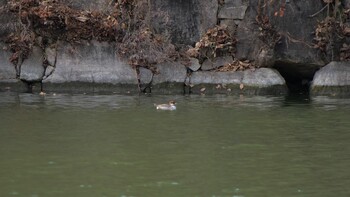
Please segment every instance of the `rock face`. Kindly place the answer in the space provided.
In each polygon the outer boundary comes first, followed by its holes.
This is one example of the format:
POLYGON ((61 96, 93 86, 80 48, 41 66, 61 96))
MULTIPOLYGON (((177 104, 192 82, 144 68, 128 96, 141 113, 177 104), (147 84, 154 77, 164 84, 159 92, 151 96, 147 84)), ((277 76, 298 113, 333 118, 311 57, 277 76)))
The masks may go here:
POLYGON ((209 72, 205 71, 193 73, 190 80, 190 83, 192 87, 191 91, 195 93, 250 93, 279 94, 283 94, 287 92, 286 82, 280 74, 276 70, 268 68, 261 68, 261 69, 241 71, 231 72, 209 72))
POLYGON ((3 50, 4 44, 3 45, 0 41, 0 82, 10 82, 16 80, 16 71, 15 66, 10 63, 9 58, 11 57, 11 53, 5 50, 3 50))
POLYGON ((41 48, 37 46, 33 46, 31 53, 28 58, 24 60, 21 66, 20 79, 29 82, 38 82, 42 80, 45 72, 45 69, 43 65, 44 57, 44 52, 41 48))
POLYGON ((234 6, 230 7, 226 6, 221 9, 218 15, 218 18, 221 19, 225 19, 242 20, 245 16, 245 14, 248 6, 244 5, 237 5, 239 6, 234 6))
POLYGON ((186 75, 186 70, 185 66, 179 63, 165 63, 157 65, 157 66, 159 70, 160 74, 154 76, 153 83, 155 85, 165 83, 182 83, 185 81, 186 75))
MULTIPOLYGON (((152 13, 151 24, 156 33, 161 33, 168 36, 175 44, 184 45, 194 45, 208 29, 220 24, 227 25, 233 36, 237 38, 236 51, 234 58, 240 60, 249 60, 261 67, 276 68, 283 76, 288 75, 294 78, 311 78, 315 72, 329 62, 327 58, 312 46, 317 21, 321 21, 327 14, 325 10, 316 15, 325 5, 323 1, 267 1, 266 9, 259 9, 259 0, 226 0, 219 4, 217 0, 149 0, 152 13), (256 20, 259 13, 269 17, 269 21, 280 39, 275 41, 273 36, 264 36, 264 30, 256 20), (283 7, 283 13, 279 12, 283 7)), ((214 62, 204 62, 201 66, 198 61, 192 59, 192 64, 188 69, 177 62, 158 64, 160 74, 153 76, 150 70, 140 68, 139 76, 127 63, 116 56, 114 43, 109 43, 93 41, 83 41, 79 44, 59 43, 57 48, 47 48, 43 50, 39 47, 34 47, 30 56, 16 69, 8 60, 11 55, 8 51, 1 49, 6 48, 4 43, 8 35, 16 29, 18 17, 13 13, 2 11, 0 15, 0 83, 11 81, 17 81, 16 76, 23 81, 30 82, 37 82, 43 80, 45 87, 56 84, 76 83, 95 84, 108 84, 112 86, 127 86, 137 90, 140 81, 142 89, 152 83, 152 93, 162 88, 174 88, 181 91, 185 83, 195 86, 191 88, 195 93, 197 87, 199 92, 205 88, 207 92, 211 88, 207 85, 201 88, 201 84, 211 84, 213 89, 228 92, 236 90, 240 92, 245 91, 252 87, 264 88, 279 86, 285 87, 285 82, 277 71, 263 68, 253 71, 218 73, 220 72, 205 72, 197 70, 212 70, 233 59, 225 60, 225 57, 218 57, 214 62), (48 65, 43 65, 43 56, 47 61, 48 65), (187 76, 192 72, 192 78, 187 76)), ((338 86, 344 88, 348 86, 348 63, 333 62, 326 67, 317 72, 312 85, 312 93, 321 92, 319 88, 338 86)), ((90 11, 96 10, 106 13, 110 12, 114 1, 106 0, 86 0, 80 1, 62 0, 74 8, 90 11)), ((350 7, 350 0, 343 0, 342 5, 345 9, 350 7)), ((0 6, 6 5, 8 0, 0 0, 0 6)))
POLYGON ((214 60, 209 59, 205 60, 202 65, 201 68, 201 70, 208 71, 208 70, 212 70, 225 65, 233 62, 233 60, 232 56, 226 56, 222 57, 218 57, 213 59, 214 60))
POLYGON ((284 79, 279 73, 279 72, 274 69, 265 68, 261 68, 253 71, 251 70, 247 70, 243 72, 244 74, 242 82, 244 84, 247 86, 262 87, 268 87, 278 85, 282 85, 280 86, 286 85, 286 83, 284 79))
POLYGON ((99 42, 93 41, 91 42, 84 42, 81 44, 72 46, 67 43, 60 43, 57 49, 57 59, 56 61, 55 70, 51 76, 44 80, 44 83, 59 83, 74 82, 97 83, 122 84, 137 84, 134 70, 124 62, 119 60, 115 53, 114 45, 103 42, 99 42))
POLYGON ((173 42, 191 45, 198 41, 203 34, 210 28, 215 26, 217 23, 217 18, 218 2, 214 0, 151 0, 152 10, 156 13, 163 15, 161 16, 153 16, 152 22, 155 29, 159 32, 167 32, 171 37, 173 42), (160 24, 165 24, 165 27, 161 27, 160 24), (168 19, 165 22, 164 19, 168 19))
POLYGON ((2 43, 0 41, 0 91, 14 91, 23 92, 27 90, 27 87, 18 79, 17 78, 17 72, 15 67, 11 62, 10 64, 9 58, 11 57, 11 53, 8 51, 3 49, 7 47, 2 43))
POLYGON ((243 60, 255 60, 257 65, 265 67, 275 67, 279 70, 290 72, 297 72, 296 75, 302 75, 300 78, 312 76, 314 72, 325 64, 324 58, 318 50, 312 48, 313 36, 317 22, 321 20, 325 17, 325 13, 321 13, 313 17, 309 17, 323 8, 324 4, 320 1, 290 1, 285 4, 285 9, 283 15, 276 14, 282 5, 278 5, 272 1, 265 5, 270 22, 273 26, 276 32, 280 33, 281 39, 277 41, 275 47, 273 44, 274 40, 268 36, 262 36, 262 30, 256 20, 258 13, 259 0, 254 0, 250 1, 244 0, 227 0, 219 10, 219 20, 220 24, 227 24, 238 41, 236 47, 237 49, 236 58, 243 60), (235 12, 227 12, 227 10, 235 10, 235 12))
POLYGON ((346 95, 350 95, 350 62, 332 62, 327 65, 318 71, 316 73, 312 82, 311 89, 311 93, 314 95, 341 95, 339 96, 346 95))
POLYGON ((74 8, 79 9, 92 11, 109 12, 112 10, 112 2, 109 0, 81 0, 77 1, 65 0, 61 0, 61 1, 74 8))
MULTIPOLYGON (((16 30, 16 26, 17 24, 15 22, 18 18, 12 13, 5 9, 1 9, 0 14, 0 41, 11 33, 15 31, 16 30)), ((7 4, 7 0, 0 0, 0 8, 1 8, 7 4)))
POLYGON ((201 64, 200 64, 198 59, 194 58, 190 58, 191 64, 188 68, 193 71, 196 71, 200 69, 201 68, 201 64))

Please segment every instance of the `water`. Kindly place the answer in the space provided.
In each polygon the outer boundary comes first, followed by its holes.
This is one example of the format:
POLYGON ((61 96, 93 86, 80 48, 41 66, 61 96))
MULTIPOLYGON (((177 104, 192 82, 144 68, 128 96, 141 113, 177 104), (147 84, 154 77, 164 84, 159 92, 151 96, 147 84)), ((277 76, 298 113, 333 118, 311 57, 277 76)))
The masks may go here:
POLYGON ((219 95, 213 96, 134 96, 112 95, 49 95, 43 96, 28 94, 0 93, 0 196, 50 197, 55 196, 93 197, 98 196, 114 197, 153 196, 264 197, 309 197, 350 196, 350 99, 339 99, 324 97, 309 98, 305 97, 252 97, 219 95), (177 111, 157 111, 152 103, 161 103, 172 99, 177 100, 177 111))

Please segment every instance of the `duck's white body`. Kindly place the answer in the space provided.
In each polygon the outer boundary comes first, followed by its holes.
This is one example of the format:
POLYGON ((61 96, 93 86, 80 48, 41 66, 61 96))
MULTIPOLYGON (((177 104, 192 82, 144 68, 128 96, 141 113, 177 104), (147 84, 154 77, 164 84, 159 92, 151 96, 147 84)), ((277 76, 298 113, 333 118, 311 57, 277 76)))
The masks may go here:
POLYGON ((161 110, 176 110, 175 102, 171 101, 170 100, 169 104, 163 104, 155 105, 156 107, 156 109, 161 110))

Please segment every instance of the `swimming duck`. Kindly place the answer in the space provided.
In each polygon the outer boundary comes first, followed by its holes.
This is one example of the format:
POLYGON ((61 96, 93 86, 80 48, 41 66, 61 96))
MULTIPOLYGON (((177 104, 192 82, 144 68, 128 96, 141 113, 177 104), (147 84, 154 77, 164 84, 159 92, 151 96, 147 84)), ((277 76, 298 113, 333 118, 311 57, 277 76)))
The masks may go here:
POLYGON ((175 107, 176 102, 174 101, 169 101, 169 103, 167 104, 155 104, 156 109, 163 110, 176 110, 176 105, 175 107))

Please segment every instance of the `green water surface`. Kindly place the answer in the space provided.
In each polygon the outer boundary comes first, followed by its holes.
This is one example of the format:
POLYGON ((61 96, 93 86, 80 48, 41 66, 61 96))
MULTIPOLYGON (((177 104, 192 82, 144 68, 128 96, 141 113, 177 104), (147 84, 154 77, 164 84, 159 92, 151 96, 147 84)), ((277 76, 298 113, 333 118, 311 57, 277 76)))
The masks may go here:
POLYGON ((324 97, 306 98, 256 96, 252 97, 219 95, 213 96, 165 96, 85 95, 50 95, 43 96, 30 94, 0 93, 0 197, 14 196, 37 197, 89 197, 172 196, 176 197, 189 196, 230 197, 350 197, 350 99, 339 99, 324 97), (157 111, 152 103, 162 103, 174 99, 178 102, 176 111, 157 111))

